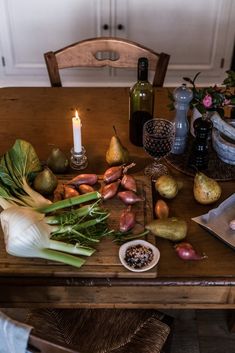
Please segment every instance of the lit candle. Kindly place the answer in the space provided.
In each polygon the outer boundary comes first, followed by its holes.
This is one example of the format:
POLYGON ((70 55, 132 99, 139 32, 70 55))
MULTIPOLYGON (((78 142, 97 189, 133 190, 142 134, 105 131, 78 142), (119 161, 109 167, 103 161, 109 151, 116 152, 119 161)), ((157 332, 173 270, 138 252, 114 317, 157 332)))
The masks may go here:
POLYGON ((75 112, 75 117, 72 118, 73 132, 74 151, 76 153, 80 153, 82 149, 81 140, 81 121, 78 115, 77 109, 75 112))

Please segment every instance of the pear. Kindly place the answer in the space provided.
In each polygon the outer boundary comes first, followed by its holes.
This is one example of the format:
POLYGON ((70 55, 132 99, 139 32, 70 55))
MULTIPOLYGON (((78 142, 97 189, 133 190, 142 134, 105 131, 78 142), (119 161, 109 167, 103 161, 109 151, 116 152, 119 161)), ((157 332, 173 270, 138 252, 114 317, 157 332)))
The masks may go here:
POLYGON ((53 148, 47 160, 47 165, 51 170, 52 172, 57 173, 65 173, 68 167, 69 163, 69 162, 67 158, 63 152, 58 148, 53 148))
POLYGON ((123 164, 128 163, 129 159, 129 153, 127 149, 123 146, 118 136, 117 135, 115 127, 113 127, 115 132, 115 135, 112 136, 110 142, 109 147, 106 153, 106 159, 107 163, 111 166, 119 165, 123 164))
POLYGON ((203 173, 199 172, 195 174, 193 191, 196 201, 197 201, 202 204, 210 204, 215 202, 220 198, 221 194, 222 191, 220 186, 216 180, 207 176, 203 173))
POLYGON ((177 194, 179 190, 179 185, 177 181, 172 176, 168 175, 160 175, 162 176, 158 177, 155 183, 155 188, 161 196, 166 198, 169 199, 173 199, 177 194))
POLYGON ((34 189, 43 195, 48 195, 52 194, 56 187, 57 187, 58 181, 57 177, 56 177, 50 169, 46 167, 43 171, 39 172, 35 178, 33 184, 34 189))

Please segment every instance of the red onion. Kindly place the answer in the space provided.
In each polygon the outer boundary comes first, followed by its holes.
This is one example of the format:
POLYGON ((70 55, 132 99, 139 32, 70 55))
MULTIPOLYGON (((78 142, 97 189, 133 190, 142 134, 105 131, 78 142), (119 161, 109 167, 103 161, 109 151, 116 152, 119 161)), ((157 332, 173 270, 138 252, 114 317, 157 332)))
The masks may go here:
POLYGON ((205 254, 199 255, 194 249, 190 243, 183 242, 176 244, 174 247, 178 256, 182 259, 185 260, 201 260, 207 258, 207 257, 205 254))
POLYGON ((126 232, 133 228, 135 224, 135 213, 131 211, 131 206, 129 206, 124 210, 123 211, 120 216, 119 226, 119 230, 122 232, 126 232))
POLYGON ((117 194, 117 195, 126 205, 135 204, 136 202, 143 201, 143 199, 137 195, 132 191, 122 191, 117 194))

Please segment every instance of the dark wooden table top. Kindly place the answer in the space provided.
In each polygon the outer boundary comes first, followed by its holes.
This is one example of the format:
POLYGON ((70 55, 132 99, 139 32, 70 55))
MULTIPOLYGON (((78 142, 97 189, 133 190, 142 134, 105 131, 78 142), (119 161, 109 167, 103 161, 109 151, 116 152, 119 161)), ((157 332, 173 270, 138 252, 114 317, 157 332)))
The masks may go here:
MULTIPOLYGON (((187 220, 188 226, 187 240, 192 243, 199 252, 204 252, 209 257, 202 261, 183 261, 176 256, 172 242, 157 237, 156 243, 161 253, 161 258, 157 268, 156 278, 109 278, 102 276, 98 278, 80 277, 78 271, 72 276, 65 273, 50 275, 34 273, 30 276, 23 276, 22 269, 15 268, 12 274, 2 268, 0 272, 0 284, 3 289, 0 293, 0 306, 48 306, 67 307, 74 306, 115 307, 201 307, 234 307, 235 293, 234 289, 235 279, 235 251, 193 222, 191 218, 205 213, 216 206, 234 192, 234 181, 220 182, 222 193, 220 200, 212 206, 199 205, 194 199, 192 191, 194 179, 172 168, 171 173, 179 180, 183 182, 183 187, 175 199, 168 201, 172 216, 180 216, 187 220)), ((77 107, 82 123, 82 141, 87 153, 89 164, 85 172, 101 174, 106 170, 105 154, 115 126, 121 140, 130 151, 131 159, 136 165, 132 172, 143 176, 143 169, 151 160, 142 148, 133 146, 128 140, 128 88, 1 88, 0 93, 0 155, 10 148, 17 138, 25 139, 33 144, 40 159, 46 160, 54 144, 69 155, 73 143, 71 119, 77 107)), ((155 91, 155 116, 172 119, 174 113, 168 110, 167 88, 160 88, 155 91)))

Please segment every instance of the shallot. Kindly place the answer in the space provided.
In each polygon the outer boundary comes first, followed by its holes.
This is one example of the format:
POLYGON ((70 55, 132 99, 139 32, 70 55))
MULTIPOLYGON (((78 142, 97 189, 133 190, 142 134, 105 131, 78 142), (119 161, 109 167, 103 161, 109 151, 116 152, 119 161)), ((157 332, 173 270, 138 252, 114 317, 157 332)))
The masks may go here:
POLYGON ((164 219, 168 218, 169 214, 169 208, 165 201, 164 201, 160 199, 156 202, 154 210, 155 211, 155 215, 160 219, 164 219))
POLYGON ((74 188, 67 185, 64 185, 64 199, 66 199, 76 196, 80 195, 79 194, 79 192, 74 188))
POLYGON ((117 194, 117 195, 120 199, 123 202, 127 205, 135 204, 136 202, 143 201, 143 200, 140 196, 136 195, 133 191, 129 191, 129 190, 127 191, 122 191, 117 194))
POLYGON ((103 177, 104 182, 106 183, 110 183, 117 180, 117 179, 121 178, 122 174, 125 174, 127 171, 129 169, 134 166, 135 166, 135 163, 132 163, 124 167, 123 165, 118 166, 114 166, 107 169, 104 174, 103 177))
POLYGON ((121 181, 121 185, 127 190, 129 190, 135 192, 137 191, 137 188, 136 181, 133 176, 125 174, 124 175, 121 181))
POLYGON ((124 210, 123 210, 120 216, 119 226, 119 230, 122 232, 126 232, 132 229, 135 225, 136 217, 135 213, 131 210, 131 206, 129 206, 124 210))
POLYGON ((103 199, 105 200, 110 199, 115 196, 118 190, 119 184, 120 184, 120 180, 118 180, 114 182, 103 186, 101 193, 103 199))
POLYGON ((190 243, 184 242, 183 242, 176 244, 174 247, 178 256, 182 259, 185 260, 201 260, 206 258, 208 257, 204 254, 201 255, 196 252, 196 251, 190 243))
POLYGON ((89 192, 93 192, 94 190, 94 188, 90 185, 86 184, 82 184, 80 185, 79 185, 78 189, 81 194, 85 194, 89 192))
POLYGON ((58 200, 63 200, 64 198, 64 184, 60 183, 58 183, 58 184, 55 190, 54 189, 53 198, 53 202, 60 201, 58 200))
POLYGON ((105 183, 110 183, 117 180, 118 179, 122 176, 123 166, 113 166, 115 167, 111 167, 106 170, 103 176, 103 179, 105 183))
POLYGON ((98 180, 98 176, 95 174, 80 174, 67 182, 66 184, 73 185, 76 187, 77 187, 82 184, 95 185, 98 180))

